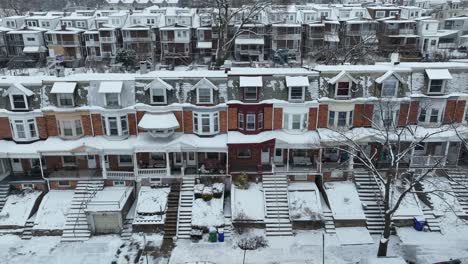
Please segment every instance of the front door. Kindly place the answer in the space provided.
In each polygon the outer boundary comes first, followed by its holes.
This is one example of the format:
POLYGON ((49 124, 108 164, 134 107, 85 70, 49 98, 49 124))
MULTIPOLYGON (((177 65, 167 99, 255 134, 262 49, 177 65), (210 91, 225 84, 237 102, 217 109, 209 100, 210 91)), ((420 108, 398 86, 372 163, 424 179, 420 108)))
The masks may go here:
POLYGON ((270 162, 270 149, 268 148, 262 148, 261 155, 261 160, 262 164, 269 164, 270 162))
POLYGON ((195 166, 196 164, 195 152, 188 152, 186 153, 187 157, 187 165, 190 166, 195 166))
POLYGON ((283 164, 283 149, 275 149, 274 162, 276 164, 283 164))
POLYGON ((173 157, 174 165, 178 166, 182 166, 182 153, 176 152, 173 155, 173 157))
POLYGON ((95 155, 87 155, 87 161, 89 170, 90 169, 95 169, 96 167, 96 162, 95 155))
POLYGON ((456 166, 458 162, 458 157, 460 150, 460 143, 458 142, 450 142, 447 156, 447 161, 446 165, 451 166, 456 166))
POLYGON ((14 172, 23 172, 22 163, 21 165, 21 161, 22 160, 18 159, 15 158, 11 160, 12 166, 13 173, 14 172))

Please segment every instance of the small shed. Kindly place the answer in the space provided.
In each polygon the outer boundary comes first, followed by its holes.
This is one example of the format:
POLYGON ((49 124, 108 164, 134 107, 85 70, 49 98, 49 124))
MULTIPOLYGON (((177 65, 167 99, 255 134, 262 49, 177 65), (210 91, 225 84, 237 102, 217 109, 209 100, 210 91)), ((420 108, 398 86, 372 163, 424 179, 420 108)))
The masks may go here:
POLYGON ((96 193, 96 195, 89 201, 85 210, 86 215, 92 234, 99 234, 120 233, 123 227, 125 218, 131 207, 134 199, 133 194, 133 187, 107 187, 96 193))

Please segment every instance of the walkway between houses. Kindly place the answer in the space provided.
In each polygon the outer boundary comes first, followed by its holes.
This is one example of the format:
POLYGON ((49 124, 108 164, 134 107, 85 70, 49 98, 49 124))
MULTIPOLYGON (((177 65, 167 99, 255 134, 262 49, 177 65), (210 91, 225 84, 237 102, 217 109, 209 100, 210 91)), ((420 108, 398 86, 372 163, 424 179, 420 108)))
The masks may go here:
POLYGON ((289 212, 288 191, 288 183, 287 176, 283 175, 269 175, 263 177, 263 185, 265 205, 265 213, 266 235, 269 236, 292 236, 292 224, 290 220, 289 212))
POLYGON ((180 239, 189 239, 191 235, 192 227, 192 211, 194 196, 194 191, 195 179, 192 177, 184 177, 181 189, 180 196, 179 208, 178 213, 177 236, 180 239))
POLYGON ((85 180, 83 181, 79 181, 77 184, 71 206, 67 214, 66 221, 62 237, 62 241, 80 241, 87 240, 91 237, 91 233, 87 219, 84 211, 86 207, 88 202, 95 196, 97 191, 104 189, 104 182, 101 180, 85 180))

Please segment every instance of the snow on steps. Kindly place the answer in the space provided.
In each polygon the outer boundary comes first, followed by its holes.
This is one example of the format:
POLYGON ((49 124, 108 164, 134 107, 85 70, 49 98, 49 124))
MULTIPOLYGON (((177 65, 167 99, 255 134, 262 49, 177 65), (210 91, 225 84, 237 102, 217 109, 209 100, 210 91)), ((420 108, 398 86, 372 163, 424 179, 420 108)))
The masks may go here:
POLYGON ((441 226, 440 221, 435 214, 433 210, 434 206, 430 196, 425 193, 424 191, 425 189, 424 182, 421 182, 422 194, 426 196, 425 197, 428 203, 430 203, 426 206, 423 202, 423 207, 422 209, 424 216, 426 220, 426 224, 429 229, 429 231, 434 232, 441 232, 441 226))
POLYGON ((383 213, 384 209, 381 196, 379 187, 372 176, 366 171, 359 170, 354 172, 354 179, 361 202, 367 206, 364 207, 364 211, 366 218, 366 224, 370 234, 381 234, 384 229, 384 217, 383 213))
POLYGON ((180 196, 180 183, 172 183, 170 192, 168 196, 168 208, 166 212, 166 216, 164 226, 164 235, 163 239, 173 241, 173 239, 177 234, 178 211, 180 196))
POLYGON ((224 220, 224 226, 223 230, 225 239, 231 238, 232 236, 232 220, 231 216, 229 216, 225 215, 224 220))
POLYGON ((292 225, 290 219, 289 213, 288 190, 288 183, 287 176, 272 175, 270 176, 263 176, 262 182, 265 205, 265 214, 266 236, 289 236, 293 235, 292 230, 292 225))
POLYGON ((0 212, 1 212, 6 202, 8 194, 9 194, 10 186, 9 184, 0 184, 0 212))
POLYGON ((178 215, 177 234, 178 239, 189 239, 191 235, 192 227, 192 209, 194 197, 194 189, 195 181, 194 177, 184 177, 183 180, 180 195, 178 215))
POLYGON ((323 213, 324 217, 325 228, 325 232, 329 234, 336 234, 336 230, 334 222, 333 215, 330 209, 327 208, 323 213))
POLYGON ((126 219, 125 219, 122 230, 120 235, 122 240, 128 240, 131 238, 133 231, 133 227, 132 222, 133 224, 133 220, 132 218, 128 218, 126 219))
POLYGON ((458 215, 460 217, 468 218, 468 171, 466 170, 458 170, 454 169, 452 170, 447 170, 447 174, 451 179, 450 183, 453 191, 463 211, 463 213, 458 215))
POLYGON ((85 180, 81 181, 78 181, 69 211, 67 213, 66 221, 62 236, 62 240, 61 241, 65 242, 81 241, 89 239, 91 235, 91 231, 89 230, 89 226, 84 210, 89 200, 95 196, 96 192, 104 188, 104 181, 100 180, 85 180))
POLYGON ((28 219, 23 230, 21 237, 22 240, 28 240, 32 239, 33 233, 32 235, 32 230, 34 226, 34 218, 30 219, 28 219))

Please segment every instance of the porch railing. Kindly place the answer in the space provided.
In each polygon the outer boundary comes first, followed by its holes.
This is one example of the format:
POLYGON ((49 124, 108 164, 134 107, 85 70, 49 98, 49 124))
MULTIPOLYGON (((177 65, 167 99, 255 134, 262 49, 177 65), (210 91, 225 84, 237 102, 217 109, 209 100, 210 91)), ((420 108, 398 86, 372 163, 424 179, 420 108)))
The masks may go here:
POLYGON ((165 168, 152 168, 150 169, 138 169, 138 177, 143 177, 160 176, 166 176, 167 174, 167 169, 165 168))
POLYGON ((107 178, 112 179, 118 179, 122 180, 127 179, 133 179, 134 177, 134 172, 132 171, 108 171, 106 172, 107 178))
POLYGON ((434 166, 438 164, 441 165, 445 165, 445 159, 447 159, 443 156, 433 156, 430 155, 426 156, 413 156, 411 160, 411 166, 434 166))

